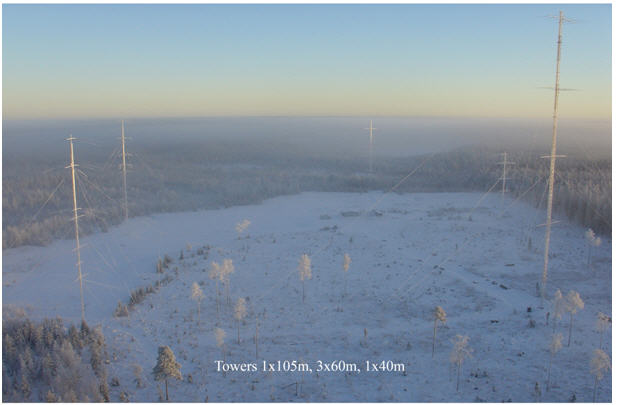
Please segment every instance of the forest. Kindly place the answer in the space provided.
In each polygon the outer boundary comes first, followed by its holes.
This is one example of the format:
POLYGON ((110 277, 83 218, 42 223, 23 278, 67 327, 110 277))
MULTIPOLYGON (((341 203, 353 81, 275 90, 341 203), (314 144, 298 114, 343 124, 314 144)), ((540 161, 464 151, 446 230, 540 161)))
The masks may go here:
MULTIPOLYGON (((487 148, 460 148, 453 151, 409 156, 377 156, 374 173, 367 173, 367 158, 350 154, 337 157, 315 153, 291 144, 283 144, 274 149, 266 142, 250 142, 214 140, 205 141, 186 140, 173 143, 161 141, 135 143, 128 158, 127 190, 129 217, 168 212, 192 211, 258 203, 272 197, 310 191, 366 192, 371 190, 408 192, 501 191, 502 167, 499 163, 500 151, 487 148)), ((27 245, 45 245, 56 239, 72 238, 72 196, 70 170, 66 169, 69 148, 46 155, 42 153, 27 159, 19 155, 5 154, 3 165, 3 249, 27 245)), ((557 161, 554 211, 563 217, 607 235, 611 233, 611 159, 592 160, 579 157, 568 157, 557 161)), ((105 230, 123 220, 123 197, 119 149, 107 154, 111 148, 97 147, 77 143, 77 171, 78 205, 81 209, 80 231, 85 234, 105 230)), ((534 150, 509 151, 506 186, 510 196, 522 198, 537 207, 545 206, 549 159, 541 159, 542 151, 534 150)))

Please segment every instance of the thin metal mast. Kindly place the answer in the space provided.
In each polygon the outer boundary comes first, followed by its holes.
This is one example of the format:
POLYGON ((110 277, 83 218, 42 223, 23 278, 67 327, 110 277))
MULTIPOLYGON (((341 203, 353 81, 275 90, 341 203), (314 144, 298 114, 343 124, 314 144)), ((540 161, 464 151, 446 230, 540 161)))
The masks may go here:
POLYGON ((364 128, 369 130, 369 172, 373 174, 373 130, 378 128, 374 128, 372 124, 372 120, 370 120, 370 124, 369 128, 364 128))
POLYGON ((508 153, 504 152, 500 154, 503 156, 503 160, 497 163, 502 164, 503 168, 503 172, 501 180, 502 180, 502 205, 504 202, 504 197, 506 190, 506 179, 507 181, 506 174, 506 169, 507 165, 514 164, 514 162, 511 162, 507 161, 507 154, 508 153))
POLYGON ((78 213, 76 192, 75 169, 76 165, 74 161, 74 151, 73 142, 76 138, 71 135, 67 139, 70 143, 70 154, 71 162, 69 166, 71 168, 72 178, 73 204, 75 236, 76 242, 77 263, 78 273, 78 277, 80 288, 81 318, 83 324, 85 321, 85 316, 82 274, 81 265, 80 247, 79 236, 78 213))
POLYGON ((556 69, 554 92, 554 106, 553 115, 552 142, 550 158, 549 188, 548 193, 547 214, 545 240, 544 263, 541 290, 541 299, 545 299, 548 270, 549 251, 552 219, 552 211, 554 184, 557 132, 558 109, 560 66, 563 22, 566 20, 561 10, 559 16, 558 44, 557 48, 556 69))
POLYGON ((126 221, 128 218, 128 203, 127 199, 126 176, 126 166, 125 147, 124 124, 124 120, 121 121, 121 129, 122 151, 122 162, 123 182, 124 204, 124 215, 126 221))

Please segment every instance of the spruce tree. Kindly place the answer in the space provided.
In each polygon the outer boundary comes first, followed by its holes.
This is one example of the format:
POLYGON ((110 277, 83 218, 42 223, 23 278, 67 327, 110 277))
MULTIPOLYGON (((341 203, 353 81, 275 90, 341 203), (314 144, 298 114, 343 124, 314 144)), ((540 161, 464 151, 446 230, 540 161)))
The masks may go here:
POLYGON ((168 390, 168 379, 173 378, 181 380, 182 376, 180 371, 181 365, 176 360, 174 354, 169 346, 160 346, 158 350, 158 356, 157 363, 153 369, 153 374, 156 381, 165 380, 165 385, 166 401, 169 401, 168 390))

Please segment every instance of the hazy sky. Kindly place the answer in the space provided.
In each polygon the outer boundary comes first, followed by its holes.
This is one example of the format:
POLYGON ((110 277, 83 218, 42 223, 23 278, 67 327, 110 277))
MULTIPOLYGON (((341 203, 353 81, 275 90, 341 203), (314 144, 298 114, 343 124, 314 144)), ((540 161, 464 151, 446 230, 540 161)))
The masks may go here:
POLYGON ((581 90, 561 94, 560 116, 572 118, 611 119, 611 5, 9 5, 3 5, 3 119, 57 118, 264 115, 315 115, 503 117, 551 117, 553 92, 539 87, 553 85, 558 23, 544 16, 562 11, 578 23, 565 25, 560 86, 581 90))

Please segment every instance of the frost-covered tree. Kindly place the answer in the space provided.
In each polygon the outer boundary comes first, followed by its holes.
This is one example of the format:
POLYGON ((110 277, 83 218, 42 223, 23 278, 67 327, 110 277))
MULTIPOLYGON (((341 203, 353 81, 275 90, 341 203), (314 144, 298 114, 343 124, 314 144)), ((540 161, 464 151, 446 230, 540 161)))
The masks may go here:
POLYGON ((595 329, 600 335, 600 340, 599 349, 602 349, 602 345, 603 337, 604 332, 610 328, 611 324, 611 317, 608 316, 601 312, 600 311, 597 315, 597 320, 596 324, 595 329))
POLYGON ((198 309, 198 317, 197 321, 199 326, 200 320, 200 314, 201 300, 203 299, 204 295, 202 290, 197 282, 192 283, 191 292, 191 299, 195 301, 196 301, 198 309))
POLYGON ((221 282, 225 285, 226 293, 227 304, 231 306, 230 287, 230 276, 235 270, 232 259, 224 259, 223 264, 221 267, 220 278, 221 282))
POLYGON ((607 354, 601 349, 596 349, 594 352, 590 362, 590 372, 595 376, 595 380, 593 392, 593 402, 596 402, 596 393, 599 381, 603 378, 605 373, 611 369, 611 360, 607 354))
POLYGON ((571 289, 567 295, 565 302, 566 311, 568 311, 570 315, 569 334, 567 346, 568 348, 570 345, 572 330, 573 318, 576 313, 580 310, 584 308, 584 303, 579 294, 571 289))
POLYGON ((561 289, 557 289, 554 295, 553 302, 553 306, 554 310, 552 315, 553 325, 553 332, 555 335, 555 332, 558 320, 562 319, 562 315, 564 314, 566 309, 565 300, 560 290, 561 289))
POLYGON ((226 354, 225 347, 225 338, 226 334, 224 330, 223 329, 216 327, 214 333, 215 331, 215 337, 217 346, 222 349, 223 359, 225 363, 226 354))
POLYGON ((215 280, 216 290, 216 298, 217 314, 217 318, 219 318, 220 306, 220 300, 219 281, 221 280, 222 276, 221 277, 222 270, 221 266, 216 262, 213 261, 211 264, 211 268, 209 274, 209 278, 215 280))
POLYGON ((433 312, 434 324, 433 332, 432 351, 432 358, 433 358, 435 350, 436 333, 438 324, 438 322, 446 323, 446 314, 444 310, 439 306, 436 306, 436 307, 433 312))
POLYGON ((159 346, 158 353, 157 363, 153 369, 153 374, 156 381, 165 380, 165 389, 166 401, 169 401, 168 390, 168 379, 173 378, 181 380, 182 376, 180 371, 181 365, 176 360, 174 354, 169 346, 159 346))
POLYGON ((553 336, 549 347, 550 353, 550 357, 548 367, 547 384, 546 388, 548 392, 550 387, 551 369, 552 365, 555 354, 562 348, 562 339, 563 337, 561 333, 551 335, 553 336))
POLYGON ((311 260, 307 254, 303 254, 300 259, 298 267, 299 275, 300 279, 302 283, 302 301, 304 304, 305 297, 305 293, 304 280, 310 280, 312 277, 311 264, 311 260))
POLYGON ((248 228, 251 223, 248 219, 244 219, 236 225, 235 229, 238 234, 238 239, 240 239, 242 235, 248 228))
POLYGON ((246 302, 244 298, 239 298, 236 304, 234 312, 234 316, 237 321, 238 331, 238 343, 240 346, 240 325, 243 320, 246 316, 247 315, 246 302))
POLYGON ((457 365, 457 382, 456 389, 458 392, 461 370, 462 364, 466 358, 472 358, 472 349, 468 348, 469 336, 456 335, 455 339, 453 341, 453 349, 450 356, 450 362, 457 365))
POLYGON ((351 259, 348 253, 345 253, 343 259, 344 282, 344 296, 348 295, 347 294, 347 275, 351 261, 351 259))
POLYGON ((589 248, 588 251, 588 266, 590 267, 592 263, 592 253, 593 247, 598 247, 601 245, 602 241, 600 237, 596 237, 595 233, 592 229, 588 229, 585 233, 585 237, 588 243, 589 248))

